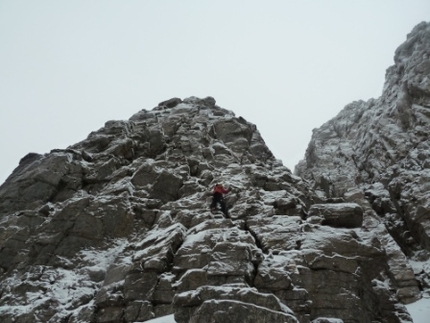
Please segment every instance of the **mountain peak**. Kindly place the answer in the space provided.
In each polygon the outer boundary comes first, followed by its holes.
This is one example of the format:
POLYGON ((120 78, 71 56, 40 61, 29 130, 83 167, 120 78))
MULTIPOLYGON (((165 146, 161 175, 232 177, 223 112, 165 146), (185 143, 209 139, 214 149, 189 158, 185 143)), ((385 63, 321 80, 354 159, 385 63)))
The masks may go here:
POLYGON ((428 259, 427 215, 428 201, 428 131, 428 44, 429 24, 419 24, 396 53, 396 64, 387 71, 387 80, 383 95, 378 100, 352 102, 336 117, 315 130, 304 161, 296 168, 300 177, 293 174, 269 150, 255 125, 216 105, 214 97, 163 100, 153 110, 140 110, 128 120, 109 121, 100 129, 89 134, 86 139, 65 149, 55 149, 47 154, 28 154, 0 188, 0 315, 2 322, 140 322, 173 313, 177 323, 200 322, 373 322, 396 323, 412 321, 404 305, 417 300, 428 279, 424 271, 416 276, 408 259, 428 259), (212 208, 221 197, 229 213, 212 208), (212 189, 218 182, 227 189, 216 197, 212 189))

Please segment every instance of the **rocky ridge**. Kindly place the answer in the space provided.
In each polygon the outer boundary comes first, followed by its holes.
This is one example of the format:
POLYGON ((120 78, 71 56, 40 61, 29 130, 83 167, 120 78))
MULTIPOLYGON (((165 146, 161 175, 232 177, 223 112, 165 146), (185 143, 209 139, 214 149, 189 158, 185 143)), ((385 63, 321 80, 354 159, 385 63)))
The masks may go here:
MULTIPOLYGON (((359 189, 365 194, 372 208, 379 215, 379 221, 383 223, 402 250, 410 259, 420 261, 429 259, 430 241, 430 185, 430 140, 430 23, 423 22, 415 27, 406 40, 396 51, 394 58, 395 64, 387 69, 384 89, 381 98, 354 102, 345 107, 337 116, 319 128, 315 129, 304 160, 296 167, 296 173, 311 182, 314 188, 320 191, 320 196, 342 198, 351 190, 359 189)), ((416 272, 423 288, 428 289, 429 284, 428 270, 418 268, 416 272)))
MULTIPOLYGON (((401 190, 399 199, 395 204, 384 182, 376 182, 371 166, 357 182, 346 154, 328 155, 324 150, 323 140, 329 141, 329 147, 349 147, 345 136, 340 139, 333 134, 327 124, 315 132, 304 162, 296 168, 302 177, 294 175, 275 158, 265 144, 255 125, 218 106, 212 97, 201 99, 193 97, 183 100, 175 98, 163 102, 150 111, 141 110, 126 121, 108 121, 103 128, 90 134, 88 138, 63 150, 57 149, 43 155, 29 153, 0 188, 0 317, 2 322, 68 322, 141 322, 174 312, 176 322, 297 322, 304 323, 375 322, 396 323, 412 321, 404 305, 419 298, 426 283, 425 274, 414 273, 408 257, 427 254, 409 228, 399 203, 409 197, 401 190), (226 198, 232 218, 209 212, 210 187, 220 181, 231 189, 226 198), (336 163, 345 161, 345 171, 327 164, 331 157, 336 163)), ((403 57, 418 57, 428 36, 428 24, 417 26, 396 55, 405 66, 409 66, 403 57)), ((391 68, 387 74, 386 92, 397 98, 396 91, 402 88, 392 77, 410 69, 398 70, 391 68)), ((378 161, 376 154, 369 160, 378 161)))

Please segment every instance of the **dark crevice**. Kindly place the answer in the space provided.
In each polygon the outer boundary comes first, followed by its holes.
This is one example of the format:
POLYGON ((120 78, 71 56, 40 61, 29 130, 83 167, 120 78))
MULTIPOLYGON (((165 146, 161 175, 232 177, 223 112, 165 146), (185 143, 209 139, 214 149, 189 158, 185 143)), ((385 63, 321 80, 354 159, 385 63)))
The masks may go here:
POLYGON ((262 246, 261 242, 255 232, 249 228, 248 222, 246 218, 245 221, 245 228, 244 228, 246 232, 248 232, 254 237, 256 246, 264 252, 264 250, 262 246))
POLYGON ((257 276, 259 272, 259 266, 264 259, 265 259, 264 254, 264 250, 263 250, 261 242, 255 232, 252 231, 249 227, 247 219, 245 219, 244 228, 245 231, 250 233, 254 238, 256 247, 261 250, 262 254, 263 255, 261 259, 256 258, 255 259, 253 255, 252 263, 254 268, 254 274, 251 282, 251 278, 248 283, 251 287, 255 287, 254 281, 257 276))

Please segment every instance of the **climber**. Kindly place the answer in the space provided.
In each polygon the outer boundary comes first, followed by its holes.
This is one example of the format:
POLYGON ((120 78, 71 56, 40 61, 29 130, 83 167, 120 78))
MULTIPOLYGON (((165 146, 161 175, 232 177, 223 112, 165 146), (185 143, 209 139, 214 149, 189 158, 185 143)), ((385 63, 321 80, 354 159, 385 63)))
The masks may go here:
POLYGON ((211 210, 211 212, 213 212, 218 209, 217 208, 217 204, 219 203, 221 207, 221 210, 226 217, 228 218, 230 217, 228 213, 227 207, 225 203, 223 198, 224 194, 228 193, 228 190, 224 188, 221 184, 216 184, 213 189, 213 195, 212 202, 210 206, 211 210))

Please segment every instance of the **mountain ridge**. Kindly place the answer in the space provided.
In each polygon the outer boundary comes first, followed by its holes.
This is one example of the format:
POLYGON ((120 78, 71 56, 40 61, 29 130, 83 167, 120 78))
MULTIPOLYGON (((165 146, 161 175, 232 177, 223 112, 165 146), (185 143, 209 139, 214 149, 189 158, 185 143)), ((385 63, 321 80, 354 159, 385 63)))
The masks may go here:
POLYGON ((31 153, 22 158, 18 166, 0 188, 0 317, 3 322, 90 322, 139 322, 174 313, 176 322, 284 322, 317 323, 360 322, 413 322, 404 305, 419 299, 429 286, 429 276, 410 262, 429 260, 426 230, 426 180, 426 148, 428 73, 430 23, 420 23, 396 52, 395 65, 388 70, 382 98, 351 103, 332 120, 315 130, 305 160, 296 167, 297 176, 272 155, 254 124, 217 105, 214 98, 174 98, 162 102, 151 110, 140 110, 128 120, 110 121, 79 143, 43 155, 31 153), (231 190, 225 197, 232 218, 225 218, 221 212, 210 213, 211 186, 221 182, 231 190))
MULTIPOLYGON (((380 205, 376 206, 381 214, 398 214, 396 218, 400 221, 406 222, 404 226, 421 245, 428 249, 429 239, 424 227, 428 221, 427 217, 418 221, 414 219, 421 216, 411 209, 425 208, 428 190, 425 186, 425 180, 428 176, 428 141, 430 97, 429 68, 429 24, 424 22, 415 27, 408 36, 406 42, 397 49, 394 58, 396 64, 388 68, 383 94, 380 98, 367 101, 359 101, 349 104, 334 118, 315 131, 306 153, 306 158, 296 166, 296 173, 311 181, 327 195, 340 196, 351 187, 359 187, 368 193, 380 205), (372 195, 376 190, 380 190, 377 195, 372 195), (413 183, 420 178, 421 183, 413 183), (415 202, 416 198, 422 201, 415 202)), ((404 251, 411 253, 404 242, 404 251)))

